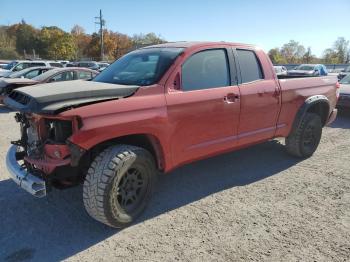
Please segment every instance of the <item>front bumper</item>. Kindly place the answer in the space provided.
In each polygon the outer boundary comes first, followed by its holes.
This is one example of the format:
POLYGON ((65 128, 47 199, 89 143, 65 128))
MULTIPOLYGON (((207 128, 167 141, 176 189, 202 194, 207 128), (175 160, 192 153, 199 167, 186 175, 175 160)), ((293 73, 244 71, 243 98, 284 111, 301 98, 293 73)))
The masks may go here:
POLYGON ((6 160, 6 165, 8 170, 10 174, 11 179, 22 188, 34 196, 38 197, 42 197, 46 196, 46 184, 44 180, 33 175, 26 170, 21 167, 16 158, 16 154, 17 148, 14 144, 9 149, 7 153, 6 160))

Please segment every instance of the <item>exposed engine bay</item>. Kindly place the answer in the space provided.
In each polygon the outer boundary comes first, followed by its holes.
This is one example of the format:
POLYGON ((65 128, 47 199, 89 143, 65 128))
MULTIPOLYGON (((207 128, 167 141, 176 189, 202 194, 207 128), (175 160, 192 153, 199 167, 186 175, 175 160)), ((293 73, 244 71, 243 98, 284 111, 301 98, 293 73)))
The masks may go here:
MULTIPOLYGON (((27 170, 36 176, 44 180, 49 185, 54 183, 62 188, 62 183, 66 186, 72 185, 79 180, 78 175, 74 175, 74 165, 72 168, 71 153, 73 150, 75 156, 77 151, 74 145, 70 144, 67 140, 72 134, 75 125, 79 126, 79 122, 74 119, 70 120, 65 120, 52 118, 48 118, 36 115, 21 113, 16 113, 15 120, 19 123, 21 136, 19 140, 10 142, 17 147, 16 160, 21 162, 22 168, 27 170), (68 173, 64 171, 68 168, 73 172, 68 173), (65 178, 68 174, 71 178, 69 181, 65 178), (72 183, 72 177, 75 181, 72 183)), ((79 150, 79 157, 85 152, 79 150)))

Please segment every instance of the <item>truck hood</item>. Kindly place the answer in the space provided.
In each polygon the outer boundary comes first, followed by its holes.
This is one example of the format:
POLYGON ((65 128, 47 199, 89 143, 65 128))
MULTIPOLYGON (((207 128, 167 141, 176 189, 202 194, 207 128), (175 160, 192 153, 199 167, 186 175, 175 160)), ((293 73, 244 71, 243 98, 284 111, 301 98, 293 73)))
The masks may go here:
POLYGON ((35 84, 39 82, 31 79, 23 78, 1 78, 0 81, 0 88, 5 87, 11 84, 35 84))
POLYGON ((88 81, 76 80, 74 81, 69 81, 31 86, 20 88, 13 91, 9 96, 5 98, 4 103, 9 107, 15 110, 28 113, 49 114, 56 114, 63 111, 88 104, 127 97, 133 95, 140 86, 130 86, 120 85, 88 81))

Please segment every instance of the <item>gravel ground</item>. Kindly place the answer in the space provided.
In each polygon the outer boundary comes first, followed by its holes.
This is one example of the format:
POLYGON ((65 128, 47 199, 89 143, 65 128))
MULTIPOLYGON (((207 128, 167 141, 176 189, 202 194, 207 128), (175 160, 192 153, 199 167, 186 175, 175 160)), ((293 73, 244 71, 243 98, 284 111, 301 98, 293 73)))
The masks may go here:
POLYGON ((86 214, 82 202, 82 187, 61 191, 55 191, 45 199, 36 199, 18 188, 8 177, 4 161, 7 148, 11 139, 15 139, 19 137, 18 127, 9 112, 4 108, 0 109, 0 261, 55 261, 59 260, 80 261, 282 261, 350 261, 350 114, 341 115, 332 126, 324 129, 322 141, 318 150, 310 159, 301 161, 287 155, 281 143, 274 141, 188 165, 160 178, 157 191, 144 215, 132 226, 123 230, 111 229, 93 220, 86 214))

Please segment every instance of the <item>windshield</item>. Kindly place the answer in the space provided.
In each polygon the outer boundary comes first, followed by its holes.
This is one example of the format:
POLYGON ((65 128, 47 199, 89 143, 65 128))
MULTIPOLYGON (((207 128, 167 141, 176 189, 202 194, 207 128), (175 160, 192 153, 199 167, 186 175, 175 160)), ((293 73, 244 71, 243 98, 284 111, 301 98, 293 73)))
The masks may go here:
POLYGON ((11 62, 4 67, 4 69, 9 70, 10 70, 19 62, 13 61, 11 62))
POLYGON ((128 85, 134 85, 145 86, 157 83, 163 75, 183 50, 183 48, 146 48, 131 52, 116 61, 94 78, 92 81, 99 82, 128 85))
POLYGON ((350 75, 348 75, 344 77, 339 83, 342 84, 350 84, 350 75))
POLYGON ((310 65, 301 65, 297 67, 296 66, 296 70, 310 71, 314 70, 315 67, 310 65))
POLYGON ((29 69, 26 69, 13 73, 6 77, 9 78, 21 78, 19 77, 23 76, 30 71, 34 69, 31 68, 27 68, 29 69))
POLYGON ((45 81, 45 80, 53 75, 59 71, 59 69, 52 69, 48 71, 37 76, 32 78, 32 80, 39 81, 37 82, 45 81))

